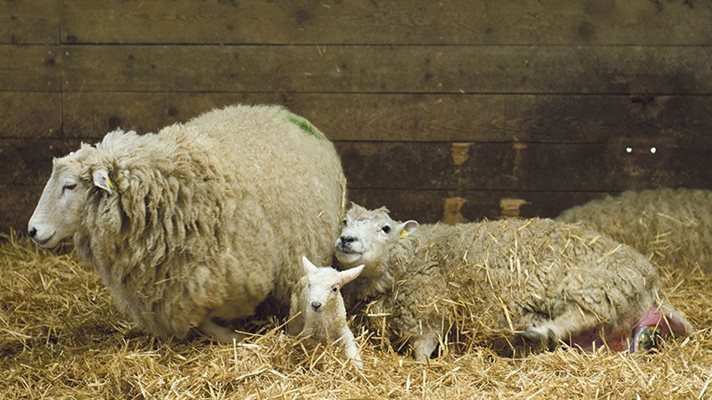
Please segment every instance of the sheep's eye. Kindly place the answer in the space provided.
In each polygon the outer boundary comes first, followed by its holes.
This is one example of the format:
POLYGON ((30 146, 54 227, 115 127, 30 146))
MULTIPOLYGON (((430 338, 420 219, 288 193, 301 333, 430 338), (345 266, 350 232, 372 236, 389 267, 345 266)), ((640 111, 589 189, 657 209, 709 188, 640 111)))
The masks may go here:
POLYGON ((338 287, 336 286, 332 288, 332 292, 336 292, 338 291, 338 287))
POLYGON ((310 283, 306 286, 309 288, 313 287, 312 286, 310 283))
POLYGON ((62 191, 69 190, 73 190, 75 189, 77 185, 76 183, 71 183, 73 184, 65 184, 62 189, 62 191))
POLYGON ((386 225, 387 226, 382 227, 382 231, 387 234, 391 231, 391 230, 390 226, 386 225))
POLYGON ((345 218, 342 222, 342 225, 346 226, 347 225, 347 221, 345 218))

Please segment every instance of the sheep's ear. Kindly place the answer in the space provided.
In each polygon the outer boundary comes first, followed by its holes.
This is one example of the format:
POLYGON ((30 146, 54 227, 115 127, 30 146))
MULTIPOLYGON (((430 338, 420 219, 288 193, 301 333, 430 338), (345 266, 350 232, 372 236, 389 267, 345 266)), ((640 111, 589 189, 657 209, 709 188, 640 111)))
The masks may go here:
POLYGON ((108 170, 103 168, 93 171, 92 176, 94 185, 99 188, 104 190, 112 195, 116 188, 114 184, 109 177, 108 170))
POLYGON ((339 272, 340 282, 341 286, 343 286, 350 282, 359 276, 363 269, 364 269, 365 265, 361 265, 345 270, 339 272))
POLYGON ((418 221, 413 220, 409 220, 399 225, 398 224, 398 229, 400 238, 403 239, 416 230, 419 225, 418 221))
POLYGON ((307 257, 303 256, 302 257, 302 262, 305 275, 308 275, 314 273, 318 270, 318 267, 311 262, 307 257))

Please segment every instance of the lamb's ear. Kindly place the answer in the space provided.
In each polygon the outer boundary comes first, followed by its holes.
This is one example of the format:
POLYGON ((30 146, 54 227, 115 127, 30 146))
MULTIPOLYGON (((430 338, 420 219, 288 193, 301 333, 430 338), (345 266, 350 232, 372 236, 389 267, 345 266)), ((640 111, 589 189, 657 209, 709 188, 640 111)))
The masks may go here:
POLYGON ((313 264, 307 257, 303 256, 302 255, 302 260, 303 268, 305 275, 308 275, 313 273, 317 271, 318 267, 313 264))
POLYGON ((418 221, 412 220, 408 220, 398 225, 397 227, 399 234, 400 238, 403 239, 416 230, 419 225, 418 221))
POLYGON ((340 282, 342 287, 353 280, 359 276, 363 269, 364 269, 365 265, 361 265, 345 270, 339 272, 340 282))
POLYGON ((108 170, 104 168, 100 168, 93 171, 92 176, 94 185, 99 188, 104 190, 110 194, 113 194, 116 189, 114 184, 109 177, 108 170))

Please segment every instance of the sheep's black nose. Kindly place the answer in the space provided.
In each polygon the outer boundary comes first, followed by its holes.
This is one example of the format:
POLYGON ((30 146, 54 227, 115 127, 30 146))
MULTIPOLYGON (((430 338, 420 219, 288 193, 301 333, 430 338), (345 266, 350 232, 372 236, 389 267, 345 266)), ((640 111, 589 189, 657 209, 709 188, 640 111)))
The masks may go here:
POLYGON ((347 244, 356 241, 356 239, 355 237, 341 236, 340 239, 343 244, 347 244))
POLYGON ((314 311, 318 311, 321 308, 322 304, 322 303, 314 301, 315 302, 311 302, 311 306, 314 311))
POLYGON ((37 233, 37 229, 33 227, 28 231, 30 237, 33 238, 35 237, 37 233))

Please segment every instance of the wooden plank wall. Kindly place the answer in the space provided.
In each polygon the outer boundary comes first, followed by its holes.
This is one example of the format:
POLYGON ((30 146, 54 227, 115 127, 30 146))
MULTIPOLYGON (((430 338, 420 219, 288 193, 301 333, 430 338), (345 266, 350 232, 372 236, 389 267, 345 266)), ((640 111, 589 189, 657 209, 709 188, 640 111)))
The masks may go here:
POLYGON ((236 102, 277 102, 308 118, 336 142, 349 180, 352 199, 369 206, 389 205, 396 217, 456 221, 508 215, 556 215, 560 210, 607 193, 661 186, 712 187, 712 169, 709 164, 712 147, 712 2, 697 0, 423 0, 401 1, 342 0, 250 1, 212 0, 192 1, 4 0, 0 6, 0 230, 23 229, 51 169, 51 158, 67 153, 82 140, 93 141, 115 127, 149 132, 218 106, 236 102))

